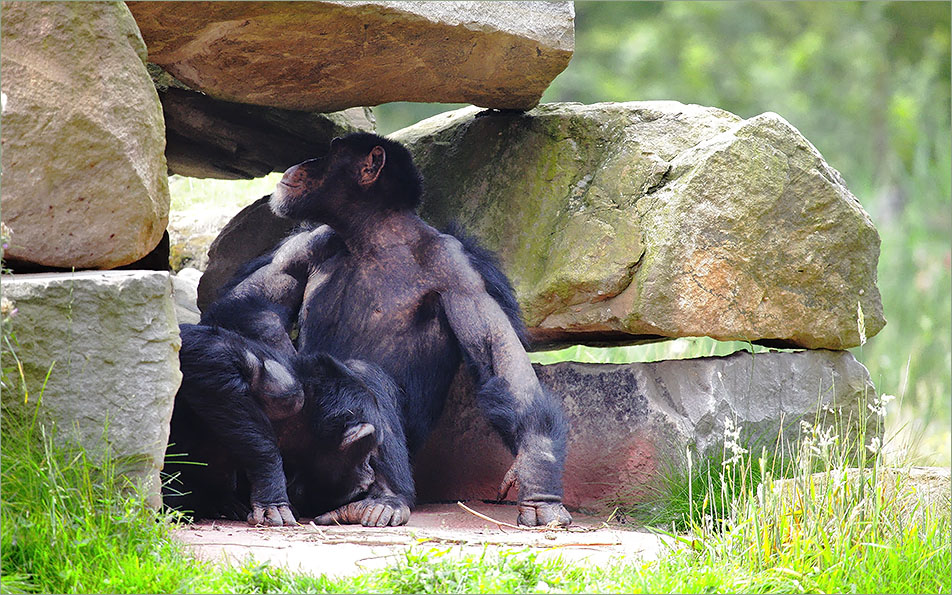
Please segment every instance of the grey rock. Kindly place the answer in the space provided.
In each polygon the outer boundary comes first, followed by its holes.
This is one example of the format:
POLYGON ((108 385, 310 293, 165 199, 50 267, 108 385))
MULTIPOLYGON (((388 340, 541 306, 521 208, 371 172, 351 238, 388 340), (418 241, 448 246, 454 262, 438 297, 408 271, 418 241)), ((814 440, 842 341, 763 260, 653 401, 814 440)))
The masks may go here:
POLYGON ((839 175, 801 134, 780 117, 769 112, 746 120, 718 109, 667 101, 543 105, 521 115, 466 108, 427 119, 391 135, 409 147, 426 180, 422 216, 440 227, 454 219, 498 253, 513 282, 535 345, 637 343, 664 337, 710 336, 716 339, 750 341, 772 346, 841 349, 856 346, 885 325, 876 276, 880 240, 871 220, 839 175))
POLYGON ((198 324, 201 314, 197 306, 197 292, 199 281, 201 277, 201 271, 190 267, 186 267, 171 276, 176 317, 178 324, 198 324))
POLYGON ((14 301, 17 311, 11 323, 16 337, 16 356, 22 364, 28 397, 25 404, 22 393, 7 391, 3 393, 4 407, 30 413, 38 406, 41 421, 56 427, 55 439, 83 446, 95 458, 107 444, 121 470, 138 486, 154 507, 160 503, 159 471, 163 466, 173 402, 181 380, 178 359, 180 344, 168 272, 125 271, 102 272, 50 273, 4 277, 3 285, 4 298, 14 301))
MULTIPOLYGON (((800 441, 800 419, 822 428, 837 427, 843 443, 882 435, 879 420, 866 408, 877 396, 866 369, 846 351, 813 350, 796 352, 735 353, 730 356, 619 365, 568 363, 534 366, 541 383, 561 399, 571 426, 564 480, 564 500, 569 507, 598 510, 614 502, 639 502, 650 497, 661 475, 684 470, 689 449, 696 465, 706 457, 719 456, 725 444, 726 423, 741 428, 740 445, 757 454, 762 446, 772 451, 781 443, 787 450, 800 441)), ((513 458, 475 405, 467 378, 459 377, 439 424, 416 461, 417 496, 421 502, 492 498, 513 458)))
POLYGON ((216 299, 219 288, 233 276, 241 266, 269 250, 296 227, 296 222, 279 217, 272 212, 268 204, 270 195, 263 197, 241 210, 221 231, 209 247, 207 264, 198 289, 198 307, 203 310, 216 299))
POLYGON ((245 2, 237 3, 132 2, 128 3, 148 46, 150 59, 189 87, 221 100, 297 110, 326 112, 393 101, 460 102, 498 108, 527 109, 535 105, 550 82, 567 66, 574 48, 574 8, 572 2, 245 2))
POLYGON ((2 51, 0 58, 0 79, 6 99, 2 117, 2 206, 4 222, 12 229, 15 237, 4 258, 52 267, 111 268, 139 261, 159 244, 168 221, 169 195, 165 156, 165 134, 160 102, 145 65, 146 49, 132 16, 123 2, 7 2, 3 4, 2 51))

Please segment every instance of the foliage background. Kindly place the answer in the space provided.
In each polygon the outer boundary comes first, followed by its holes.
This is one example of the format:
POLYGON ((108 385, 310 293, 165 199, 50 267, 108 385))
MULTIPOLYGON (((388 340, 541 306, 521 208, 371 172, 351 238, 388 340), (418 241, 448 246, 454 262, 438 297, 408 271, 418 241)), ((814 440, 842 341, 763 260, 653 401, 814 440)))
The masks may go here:
MULTIPOLYGON (((949 2, 576 2, 576 49, 571 63, 543 95, 542 102, 576 101, 585 103, 664 99, 719 107, 747 118, 770 110, 781 115, 802 132, 841 174, 876 223, 882 238, 879 279, 888 325, 854 354, 867 366, 879 390, 901 397, 900 415, 892 415, 893 446, 901 454, 907 445, 913 456, 944 465, 950 463, 950 395, 952 391, 952 278, 950 274, 950 240, 952 233, 952 146, 950 140, 950 8, 949 2)), ((386 134, 454 106, 400 103, 375 107, 380 131, 386 134)))

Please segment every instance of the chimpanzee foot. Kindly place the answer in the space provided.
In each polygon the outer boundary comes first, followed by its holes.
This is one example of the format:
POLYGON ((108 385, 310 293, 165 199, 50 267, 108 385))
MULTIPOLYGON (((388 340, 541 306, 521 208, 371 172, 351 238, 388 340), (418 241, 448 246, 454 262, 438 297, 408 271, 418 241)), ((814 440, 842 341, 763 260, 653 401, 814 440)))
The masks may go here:
POLYGON ((265 505, 256 503, 252 503, 252 512, 247 515, 247 522, 252 525, 259 526, 292 526, 298 524, 292 512, 287 504, 277 504, 265 505))
POLYGON ((404 501, 396 497, 383 496, 385 497, 370 497, 350 503, 330 512, 324 514, 314 519, 315 524, 321 525, 344 524, 358 524, 375 527, 398 526, 406 524, 410 516, 410 508, 404 501))
POLYGON ((527 526, 540 526, 553 525, 563 527, 570 525, 572 521, 572 517, 560 502, 538 501, 527 500, 518 503, 517 507, 519 512, 517 524, 527 526))

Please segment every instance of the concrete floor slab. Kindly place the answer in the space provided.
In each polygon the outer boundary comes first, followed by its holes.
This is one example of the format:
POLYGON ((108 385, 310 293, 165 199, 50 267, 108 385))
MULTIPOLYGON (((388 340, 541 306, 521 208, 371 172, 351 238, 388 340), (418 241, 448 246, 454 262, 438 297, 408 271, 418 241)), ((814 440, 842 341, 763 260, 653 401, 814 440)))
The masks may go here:
POLYGON ((528 530, 509 527, 502 523, 515 524, 516 511, 515 506, 470 502, 466 506, 494 521, 483 519, 455 504, 429 504, 416 507, 407 526, 387 528, 369 528, 358 526, 319 527, 303 519, 301 526, 275 528, 253 527, 238 521, 203 521, 176 530, 175 535, 200 559, 224 563, 241 562, 249 556, 290 570, 317 575, 342 576, 364 573, 397 564, 411 548, 435 548, 448 550, 454 556, 479 555, 486 551, 516 550, 535 552, 539 560, 558 558, 571 563, 602 566, 616 562, 631 562, 655 559, 671 542, 670 538, 605 522, 605 518, 576 514, 570 529, 528 530))

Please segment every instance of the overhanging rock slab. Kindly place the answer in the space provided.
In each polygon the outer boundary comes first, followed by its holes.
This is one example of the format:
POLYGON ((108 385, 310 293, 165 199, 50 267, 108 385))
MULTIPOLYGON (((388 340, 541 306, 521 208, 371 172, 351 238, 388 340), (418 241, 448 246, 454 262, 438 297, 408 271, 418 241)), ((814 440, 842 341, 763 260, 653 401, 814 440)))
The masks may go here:
MULTIPOLYGON (((846 351, 810 350, 801 352, 735 353, 730 356, 619 365, 564 363, 534 367, 542 384, 561 398, 571 426, 564 482, 566 506, 595 510, 619 501, 643 501, 650 493, 660 475, 684 469, 687 449, 691 449, 696 460, 722 452, 726 421, 742 428, 741 438, 750 450, 775 447, 781 434, 787 446, 799 442, 802 420, 822 428, 840 428, 841 441, 881 435, 881 426, 866 406, 877 396, 866 369, 846 351)), ((477 408, 467 382, 461 374, 436 430, 416 460, 417 495, 421 502, 466 499, 492 499, 513 458, 477 408)))
POLYGON ((173 402, 181 380, 178 359, 180 344, 169 273, 144 271, 95 272, 25 274, 3 278, 3 298, 13 301, 17 311, 12 319, 17 359, 21 362, 29 398, 24 404, 22 391, 3 391, 4 411, 31 414, 39 404, 40 419, 56 427, 55 439, 83 446, 93 458, 108 444, 121 471, 143 489, 152 506, 160 503, 159 471, 163 466, 173 402))
POLYGON ((326 112, 393 101, 460 102, 496 108, 528 109, 536 105, 546 87, 568 64, 574 48, 574 9, 571 2, 359 2, 128 2, 149 49, 149 58, 188 86, 218 99, 295 110, 326 112))

